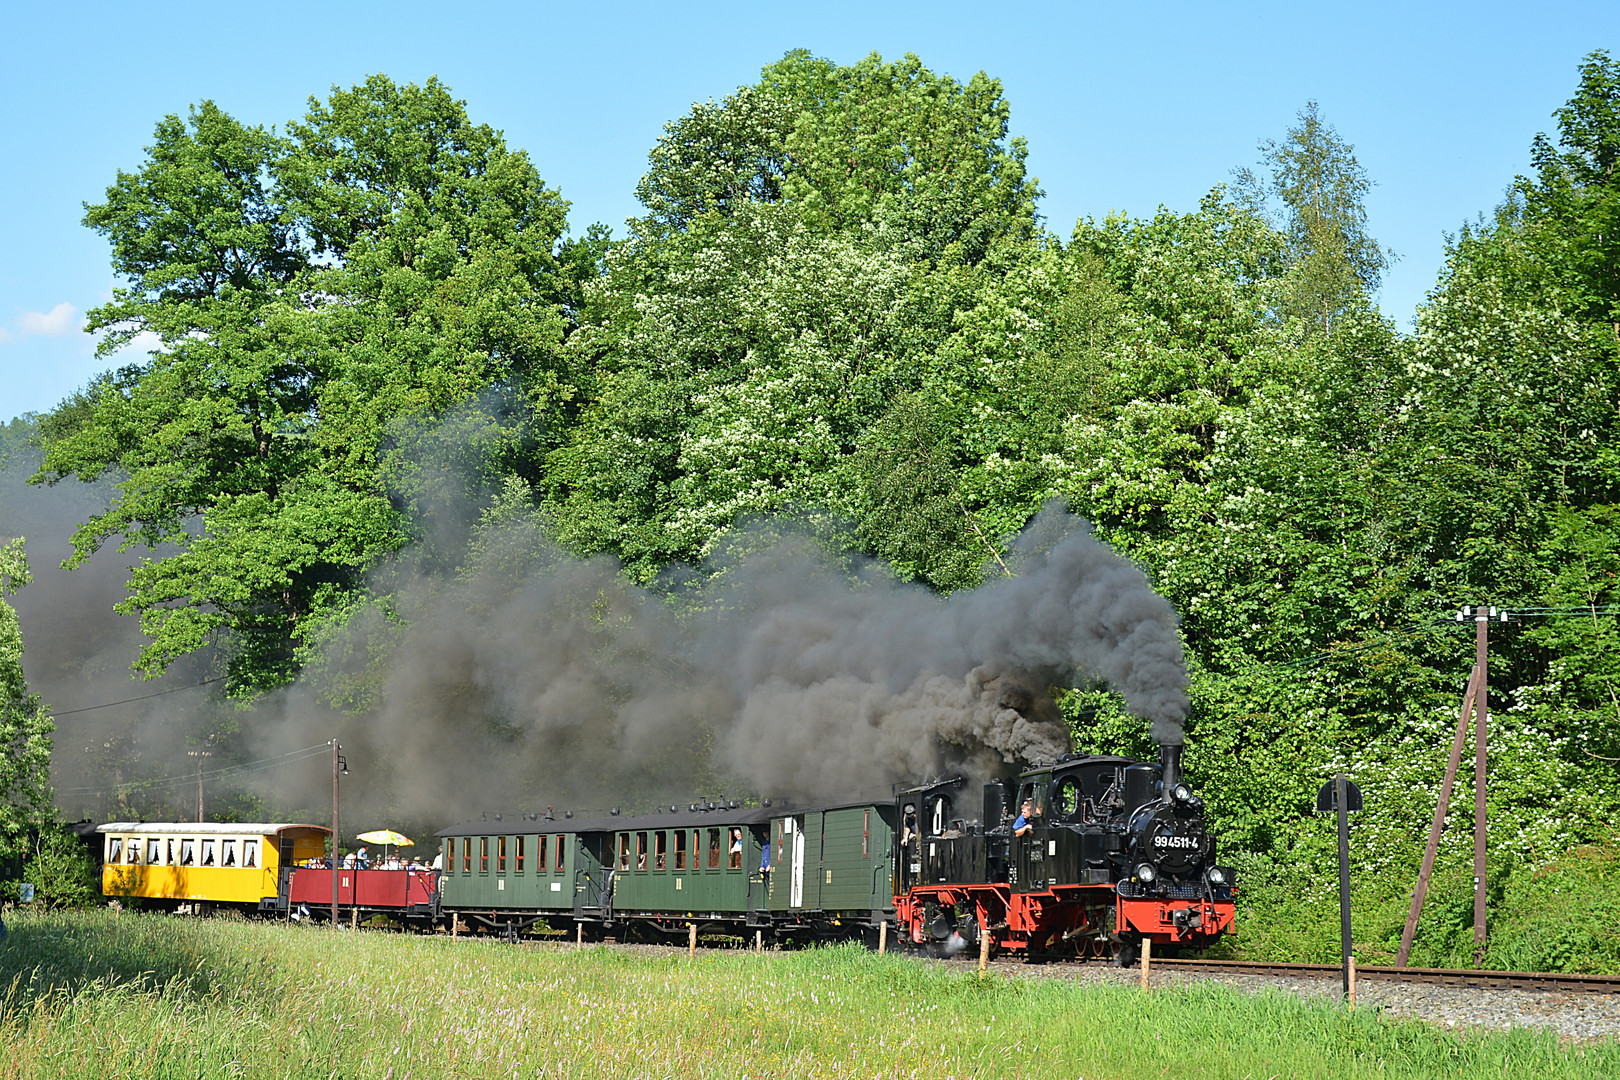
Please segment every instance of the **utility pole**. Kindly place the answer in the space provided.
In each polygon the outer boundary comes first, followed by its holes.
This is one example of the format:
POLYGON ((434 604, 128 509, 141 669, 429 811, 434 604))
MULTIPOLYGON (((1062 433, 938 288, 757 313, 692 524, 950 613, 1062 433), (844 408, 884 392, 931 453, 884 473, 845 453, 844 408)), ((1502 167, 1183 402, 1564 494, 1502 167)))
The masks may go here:
POLYGON ((1460 623, 1472 618, 1476 625, 1476 653, 1475 662, 1460 710, 1459 719, 1416 887, 1396 960, 1396 967, 1406 967, 1434 863, 1451 793, 1465 743, 1471 712, 1475 721, 1475 794, 1474 895, 1475 967, 1484 963, 1487 934, 1486 917, 1487 895, 1487 848, 1488 832, 1487 809, 1488 779, 1487 748, 1488 712, 1486 697, 1487 677, 1488 624, 1492 620, 1508 622, 1509 612, 1480 604, 1477 608, 1462 607, 1455 616, 1460 623))
POLYGON ((197 801, 196 820, 199 824, 204 821, 204 811, 203 780, 202 776, 204 759, 211 756, 211 751, 205 750, 195 750, 186 752, 196 760, 197 778, 197 801))
POLYGON ((1482 605, 1475 609, 1476 638, 1476 668, 1479 676, 1475 709, 1476 725, 1474 874, 1474 963, 1477 968, 1483 964, 1486 946, 1487 860, 1487 732, 1488 710, 1487 641, 1489 619, 1497 615, 1496 608, 1482 605))
POLYGON ((346 762, 341 753, 341 746, 335 738, 331 740, 332 752, 332 834, 330 868, 332 889, 331 912, 331 922, 334 930, 340 929, 339 912, 339 884, 340 862, 338 854, 338 842, 340 834, 339 799, 339 777, 348 773, 346 762))

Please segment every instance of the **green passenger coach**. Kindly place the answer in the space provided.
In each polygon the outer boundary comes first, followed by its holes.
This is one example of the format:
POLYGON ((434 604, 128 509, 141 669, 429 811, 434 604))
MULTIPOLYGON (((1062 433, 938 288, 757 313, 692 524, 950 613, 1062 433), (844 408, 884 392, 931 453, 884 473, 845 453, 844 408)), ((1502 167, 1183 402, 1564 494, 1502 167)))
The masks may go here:
POLYGON ((894 808, 892 804, 862 803, 834 807, 783 811, 771 819, 772 840, 769 897, 770 911, 784 915, 789 925, 843 924, 852 920, 873 926, 894 913, 894 808))
POLYGON ((690 924, 760 930, 775 938, 812 936, 838 928, 873 927, 894 916, 895 862, 894 805, 866 803, 817 808, 694 808, 634 816, 493 815, 440 831, 439 916, 514 934, 538 925, 596 936, 613 927, 633 924, 664 933, 684 933, 690 924))

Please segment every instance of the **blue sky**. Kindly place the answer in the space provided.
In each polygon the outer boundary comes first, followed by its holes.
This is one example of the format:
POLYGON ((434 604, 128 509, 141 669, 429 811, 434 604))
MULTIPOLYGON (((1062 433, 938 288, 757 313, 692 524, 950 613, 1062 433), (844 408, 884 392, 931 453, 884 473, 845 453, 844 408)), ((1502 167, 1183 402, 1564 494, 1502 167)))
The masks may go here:
POLYGON ((1620 52, 1620 3, 1555 2, 1535 7, 1494 3, 1253 4, 825 3, 787 9, 739 4, 284 3, 255 6, 154 1, 146 4, 13 5, 6 14, 0 82, 0 418, 47 409, 106 366, 81 328, 84 311, 105 299, 113 283, 104 240, 79 225, 84 200, 98 200, 118 168, 136 169, 158 118, 208 98, 244 121, 279 125, 301 114, 307 97, 380 71, 399 81, 445 80, 477 120, 500 128, 574 204, 569 218, 576 234, 592 221, 620 224, 638 210, 632 191, 663 122, 755 78, 761 67, 796 46, 847 64, 874 50, 888 57, 915 51, 933 70, 964 79, 981 69, 1003 80, 1015 133, 1027 136, 1049 226, 1066 236, 1078 216, 1193 209, 1204 192, 1254 160, 1259 138, 1280 136, 1309 99, 1349 142, 1377 186, 1367 201, 1371 233, 1401 255, 1380 296, 1384 312, 1406 327, 1441 266, 1444 234, 1496 205, 1515 173, 1527 169, 1530 138, 1555 126, 1550 113, 1573 94, 1580 58, 1596 47, 1620 52))

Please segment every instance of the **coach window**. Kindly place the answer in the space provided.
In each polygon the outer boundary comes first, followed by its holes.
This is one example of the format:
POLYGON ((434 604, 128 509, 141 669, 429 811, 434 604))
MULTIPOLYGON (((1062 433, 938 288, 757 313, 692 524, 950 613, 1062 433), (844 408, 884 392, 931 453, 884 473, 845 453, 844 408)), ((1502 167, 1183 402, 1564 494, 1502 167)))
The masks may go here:
POLYGON ((507 837, 502 836, 497 839, 497 873, 504 875, 507 871, 507 837))
POLYGON ((709 847, 707 864, 709 868, 714 869, 721 867, 721 831, 717 828, 708 830, 709 847))
POLYGON ((462 840, 462 874, 471 874, 472 870, 471 841, 471 837, 464 837, 462 840))
POLYGON ((525 837, 518 836, 515 842, 516 846, 515 855, 515 874, 522 875, 524 871, 525 853, 525 837))
POLYGON ((667 869, 667 844, 668 836, 667 832, 660 831, 655 834, 654 869, 658 871, 663 871, 667 869))
MULTIPOLYGON (((159 863, 159 842, 154 839, 147 842, 146 861, 149 865, 159 863)), ((192 865, 193 860, 192 853, 192 846, 194 842, 189 840, 182 840, 182 865, 192 865)))
POLYGON ((686 870, 686 856, 687 850, 685 830, 676 830, 675 835, 674 870, 686 870))
POLYGON ((109 836, 107 839, 107 848, 105 861, 111 863, 117 863, 121 861, 122 857, 122 838, 109 836))
POLYGON ((620 851, 619 868, 622 872, 630 870, 630 838, 628 834, 621 834, 619 837, 619 847, 620 851))
POLYGON ((257 867, 258 841, 254 840, 244 840, 243 844, 242 863, 243 868, 253 868, 257 867))
POLYGON ((487 874, 489 869, 489 837, 479 837, 479 874, 487 874))
POLYGON ((236 860, 236 841, 227 839, 221 842, 221 865, 225 867, 234 867, 237 865, 236 860))
POLYGON ((641 871, 647 870, 648 838, 648 833, 642 832, 636 834, 636 870, 641 871))
POLYGON ((563 834, 558 834, 555 838, 555 868, 559 873, 565 869, 565 846, 563 834))
POLYGON ((211 839, 206 839, 201 841, 201 848, 202 852, 201 863, 202 866, 215 866, 215 842, 211 839))
POLYGON ((691 870, 696 871, 701 870, 703 861, 701 837, 701 830, 693 829, 692 833, 691 850, 691 870))
POLYGON ((866 809, 863 814, 862 858, 869 858, 870 823, 871 809, 866 809))
POLYGON ((537 872, 544 873, 548 868, 547 854, 548 850, 548 837, 544 835, 537 836, 536 866, 537 872))

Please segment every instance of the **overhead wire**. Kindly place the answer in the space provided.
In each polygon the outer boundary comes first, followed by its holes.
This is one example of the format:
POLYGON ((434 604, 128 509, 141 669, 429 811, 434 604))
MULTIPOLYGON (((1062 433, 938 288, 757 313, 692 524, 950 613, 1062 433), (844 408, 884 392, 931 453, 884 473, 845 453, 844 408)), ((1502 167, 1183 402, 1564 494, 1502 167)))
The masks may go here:
POLYGON ((149 694, 68 710, 52 711, 53 718, 93 711, 118 705, 146 700, 223 681, 229 676, 218 676, 195 683, 154 692, 149 694))
POLYGON ((199 778, 206 781, 259 772, 304 760, 330 751, 331 743, 325 742, 273 757, 170 777, 150 780, 134 780, 116 784, 62 789, 56 792, 63 795, 79 795, 138 790, 159 790, 173 786, 198 783, 199 778))

